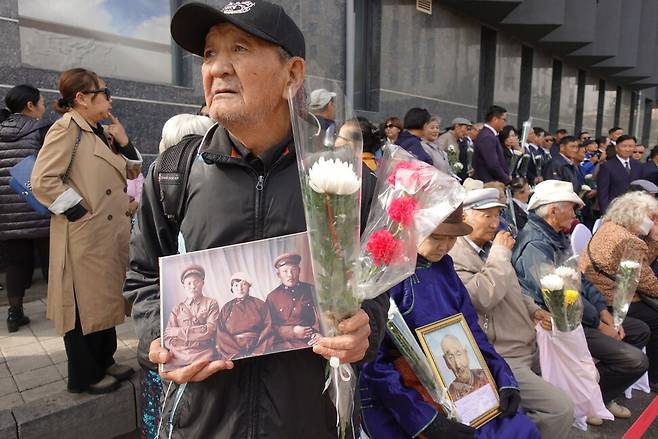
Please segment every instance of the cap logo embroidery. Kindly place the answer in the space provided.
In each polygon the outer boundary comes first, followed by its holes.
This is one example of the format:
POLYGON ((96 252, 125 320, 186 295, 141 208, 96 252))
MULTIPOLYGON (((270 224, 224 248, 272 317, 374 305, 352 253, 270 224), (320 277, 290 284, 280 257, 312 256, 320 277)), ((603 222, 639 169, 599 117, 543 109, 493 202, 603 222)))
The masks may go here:
POLYGON ((230 2, 221 10, 225 14, 242 14, 250 11, 255 4, 253 1, 238 1, 234 2, 230 2))

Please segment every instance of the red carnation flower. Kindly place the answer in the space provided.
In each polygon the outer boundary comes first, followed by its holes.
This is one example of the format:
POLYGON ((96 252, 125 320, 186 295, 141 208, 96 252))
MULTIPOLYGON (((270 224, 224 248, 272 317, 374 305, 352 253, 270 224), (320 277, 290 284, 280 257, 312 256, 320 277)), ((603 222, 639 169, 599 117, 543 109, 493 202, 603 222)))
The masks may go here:
POLYGON ((375 266, 389 265, 394 258, 400 253, 401 241, 395 239, 391 233, 387 230, 379 230, 371 235, 366 246, 366 250, 371 253, 375 266))
POLYGON ((391 219, 404 227, 408 227, 412 222, 414 218, 414 214, 418 207, 418 201, 414 198, 409 196, 405 196, 393 200, 387 210, 388 214, 391 219))

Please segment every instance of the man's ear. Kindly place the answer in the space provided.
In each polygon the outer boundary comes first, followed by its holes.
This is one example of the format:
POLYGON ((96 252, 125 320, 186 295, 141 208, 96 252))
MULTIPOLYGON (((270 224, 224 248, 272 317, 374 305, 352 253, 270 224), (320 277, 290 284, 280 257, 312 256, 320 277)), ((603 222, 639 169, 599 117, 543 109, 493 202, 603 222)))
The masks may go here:
POLYGON ((283 91, 283 98, 287 100, 291 95, 295 96, 299 90, 303 86, 305 74, 305 60, 299 57, 293 57, 287 62, 288 80, 285 88, 283 91))

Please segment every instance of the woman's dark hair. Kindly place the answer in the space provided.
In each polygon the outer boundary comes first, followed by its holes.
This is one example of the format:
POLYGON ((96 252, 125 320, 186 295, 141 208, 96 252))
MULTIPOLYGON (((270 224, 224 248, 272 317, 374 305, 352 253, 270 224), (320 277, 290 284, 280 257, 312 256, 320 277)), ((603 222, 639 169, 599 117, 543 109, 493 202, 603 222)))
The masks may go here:
MULTIPOLYGON (((74 105, 75 97, 78 92, 82 92, 90 90, 97 90, 100 86, 100 78, 95 72, 81 68, 74 68, 64 71, 59 78, 58 87, 61 97, 54 103, 53 107, 58 113, 63 114, 69 111, 74 105)), ((96 98, 96 95, 93 95, 92 100, 96 98)))
POLYGON ((384 127, 389 124, 390 124, 396 127, 402 131, 403 127, 401 120, 396 116, 391 116, 386 119, 384 123, 384 127))
POLYGON ((11 88, 5 97, 5 104, 6 108, 0 110, 0 122, 6 120, 12 113, 19 113, 26 109, 29 102, 31 102, 35 105, 38 103, 41 95, 38 89, 28 84, 22 84, 11 88))
POLYGON ((498 136, 501 144, 504 148, 505 146, 505 142, 512 132, 517 133, 517 131, 515 127, 511 125, 505 125, 507 126, 503 127, 498 136))
POLYGON ((512 195, 522 192, 524 188, 527 183, 527 180, 523 177, 517 177, 513 179, 512 179, 510 184, 511 192, 512 190, 512 195))
POLYGON ((408 130, 411 129, 423 129, 424 125, 430 121, 431 115, 428 110, 421 108, 412 108, 404 115, 404 128, 408 130))
POLYGON ((380 144, 379 134, 377 129, 367 118, 360 116, 356 116, 359 123, 362 134, 363 140, 363 151, 373 153, 379 148, 380 144))

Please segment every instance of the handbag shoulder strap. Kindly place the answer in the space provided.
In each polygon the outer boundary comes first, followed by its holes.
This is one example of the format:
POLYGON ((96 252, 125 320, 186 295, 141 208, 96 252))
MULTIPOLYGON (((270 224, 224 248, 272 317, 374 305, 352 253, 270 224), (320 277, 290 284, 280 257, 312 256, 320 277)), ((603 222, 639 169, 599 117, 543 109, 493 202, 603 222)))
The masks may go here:
POLYGON ((76 154, 80 143, 81 137, 82 129, 79 128, 75 145, 74 146, 70 162, 64 175, 62 179, 63 182, 67 182, 74 158, 76 154))

